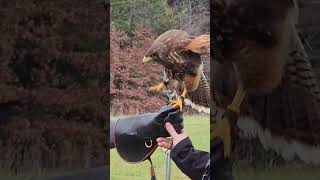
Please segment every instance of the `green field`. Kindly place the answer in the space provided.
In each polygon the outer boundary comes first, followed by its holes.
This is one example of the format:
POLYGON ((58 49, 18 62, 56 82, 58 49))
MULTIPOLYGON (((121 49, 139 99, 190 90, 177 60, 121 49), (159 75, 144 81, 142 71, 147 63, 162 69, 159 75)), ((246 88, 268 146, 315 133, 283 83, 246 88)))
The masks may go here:
MULTIPOLYGON (((130 164, 121 159, 114 148, 110 153, 110 174, 111 180, 145 180, 150 179, 150 163, 147 161, 137 164, 130 164)), ((210 127, 209 116, 184 116, 184 122, 185 128, 194 145, 198 149, 208 151, 210 150, 210 127)), ((164 153, 161 152, 160 149, 157 149, 152 156, 152 160, 155 166, 156 175, 158 180, 165 179, 165 175, 166 161, 164 153)), ((174 180, 181 180, 188 179, 176 166, 172 160, 171 179, 174 180)))

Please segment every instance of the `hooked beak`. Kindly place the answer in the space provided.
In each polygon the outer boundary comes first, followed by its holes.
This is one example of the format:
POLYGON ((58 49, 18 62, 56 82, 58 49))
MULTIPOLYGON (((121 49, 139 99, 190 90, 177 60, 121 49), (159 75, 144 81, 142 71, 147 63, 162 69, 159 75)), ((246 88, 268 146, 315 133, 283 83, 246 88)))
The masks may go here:
POLYGON ((142 61, 143 62, 147 62, 153 60, 152 57, 148 56, 144 56, 144 57, 142 61))

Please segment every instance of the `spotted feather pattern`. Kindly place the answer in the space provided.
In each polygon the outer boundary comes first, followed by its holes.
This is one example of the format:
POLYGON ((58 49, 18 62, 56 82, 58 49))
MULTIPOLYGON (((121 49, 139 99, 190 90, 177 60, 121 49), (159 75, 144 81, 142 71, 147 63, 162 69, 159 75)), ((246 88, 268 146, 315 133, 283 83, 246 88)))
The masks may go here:
POLYGON ((190 101, 198 105, 200 105, 208 108, 209 106, 210 108, 210 90, 207 79, 206 78, 204 73, 202 71, 201 76, 198 88, 193 92, 188 93, 187 98, 191 100, 190 101))
POLYGON ((302 88, 306 91, 311 93, 314 97, 315 101, 317 101, 317 103, 320 103, 320 92, 318 84, 318 80, 314 74, 311 64, 308 60, 308 58, 302 52, 296 51, 294 51, 290 53, 290 58, 289 58, 286 70, 286 75, 287 80, 291 81, 293 84, 302 88))

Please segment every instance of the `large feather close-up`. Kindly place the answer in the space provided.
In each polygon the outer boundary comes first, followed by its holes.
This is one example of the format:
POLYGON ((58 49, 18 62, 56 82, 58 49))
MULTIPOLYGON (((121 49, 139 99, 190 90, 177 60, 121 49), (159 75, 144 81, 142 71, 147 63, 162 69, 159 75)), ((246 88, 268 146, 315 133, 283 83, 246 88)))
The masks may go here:
MULTIPOLYGON (((258 138, 263 146, 267 150, 271 149, 282 155, 286 159, 290 160, 298 157, 305 162, 320 164, 320 115, 319 111, 320 107, 319 89, 317 79, 314 74, 312 67, 296 29, 299 9, 295 0, 275 0, 271 1, 259 0, 214 0, 211 6, 213 12, 211 16, 214 35, 214 69, 211 69, 213 76, 212 83, 215 88, 210 90, 215 92, 216 98, 220 100, 219 105, 239 114, 237 122, 230 127, 224 126, 224 132, 236 128, 241 131, 244 137, 258 138)), ((226 151, 229 157, 234 140, 230 137, 222 137, 227 140, 226 151)), ((229 133, 222 136, 233 136, 229 133)))

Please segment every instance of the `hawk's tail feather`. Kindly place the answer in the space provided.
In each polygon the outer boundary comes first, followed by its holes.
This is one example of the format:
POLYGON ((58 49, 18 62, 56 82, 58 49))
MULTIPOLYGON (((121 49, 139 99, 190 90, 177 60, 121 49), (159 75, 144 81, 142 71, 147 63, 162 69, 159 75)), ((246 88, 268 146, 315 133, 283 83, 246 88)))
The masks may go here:
POLYGON ((287 161, 293 160, 297 157, 304 162, 309 164, 320 165, 320 146, 318 145, 308 144, 304 141, 298 139, 286 137, 282 135, 276 134, 268 129, 264 128, 255 120, 252 117, 246 116, 239 118, 237 122, 238 128, 242 131, 241 138, 258 138, 262 145, 265 150, 273 150, 283 157, 287 161))
POLYGON ((200 113, 203 113, 210 114, 210 108, 208 107, 203 106, 198 104, 196 104, 189 99, 187 97, 184 102, 185 102, 185 105, 187 105, 191 106, 191 108, 196 110, 200 113))

